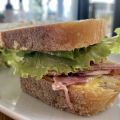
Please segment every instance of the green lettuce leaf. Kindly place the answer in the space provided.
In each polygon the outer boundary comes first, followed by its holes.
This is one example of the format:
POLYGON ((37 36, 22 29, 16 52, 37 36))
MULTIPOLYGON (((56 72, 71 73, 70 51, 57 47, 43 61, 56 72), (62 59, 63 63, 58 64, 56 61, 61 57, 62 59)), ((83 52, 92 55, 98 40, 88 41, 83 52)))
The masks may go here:
MULTIPOLYGON (((7 63, 5 62, 1 52, 0 53, 0 68, 5 68, 8 67, 7 63)), ((1 70, 2 69, 0 69, 0 70, 1 70)))
POLYGON ((111 52, 111 53, 118 54, 120 53, 120 28, 118 28, 115 30, 115 34, 116 32, 117 36, 112 38, 116 41, 112 44, 115 44, 110 47, 112 47, 111 52))
POLYGON ((120 28, 116 28, 115 31, 116 34, 119 35, 120 35, 120 28))
POLYGON ((109 53, 108 49, 102 44, 98 44, 100 45, 94 45, 87 48, 77 49, 71 52, 69 52, 68 51, 68 55, 65 55, 67 52, 60 52, 60 54, 56 53, 57 52, 49 53, 33 52, 29 52, 10 50, 4 50, 3 53, 4 58, 8 63, 10 65, 14 68, 16 74, 18 74, 23 77, 28 77, 29 75, 33 77, 36 77, 36 79, 40 79, 41 78, 45 75, 48 74, 49 71, 55 71, 59 74, 63 74, 61 73, 67 74, 71 72, 76 72, 80 70, 84 70, 89 69, 90 65, 90 61, 95 61, 93 62, 98 63, 108 55, 109 53), (102 53, 101 51, 102 49, 102 53), (71 53, 71 57, 70 55, 71 53))
POLYGON ((108 46, 108 48, 110 51, 110 53, 115 54, 119 54, 120 52, 120 28, 117 28, 116 30, 115 28, 115 32, 117 35, 113 37, 108 38, 110 37, 103 38, 105 39, 101 42, 104 44, 107 46, 108 46))

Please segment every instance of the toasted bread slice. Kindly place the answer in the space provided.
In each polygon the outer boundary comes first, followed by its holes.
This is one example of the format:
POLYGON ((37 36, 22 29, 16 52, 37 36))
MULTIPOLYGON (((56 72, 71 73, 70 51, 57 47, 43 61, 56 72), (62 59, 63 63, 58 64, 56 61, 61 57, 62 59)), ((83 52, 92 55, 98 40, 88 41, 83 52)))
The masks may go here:
POLYGON ((21 28, 21 25, 15 25, 12 27, 11 25, 7 27, 2 27, 0 30, 0 47, 2 47, 10 49, 19 49, 23 50, 40 51, 68 51, 72 50, 76 48, 86 47, 100 42, 105 35, 105 23, 103 20, 91 19, 87 19, 89 20, 85 20, 70 22, 60 23, 45 25, 33 24, 35 25, 26 25, 26 27, 24 23, 21 28))
POLYGON ((85 116, 92 115, 104 110, 110 106, 111 106, 116 97, 120 91, 120 76, 116 77, 108 76, 104 76, 100 78, 90 78, 88 83, 84 84, 74 85, 70 85, 68 88, 70 100, 73 105, 73 110, 72 108, 71 110, 66 101, 64 92, 62 90, 58 91, 53 91, 52 86, 52 84, 53 82, 47 79, 40 80, 36 80, 32 78, 21 78, 21 86, 24 92, 25 92, 31 95, 50 105, 65 111, 71 112, 76 114, 85 116))

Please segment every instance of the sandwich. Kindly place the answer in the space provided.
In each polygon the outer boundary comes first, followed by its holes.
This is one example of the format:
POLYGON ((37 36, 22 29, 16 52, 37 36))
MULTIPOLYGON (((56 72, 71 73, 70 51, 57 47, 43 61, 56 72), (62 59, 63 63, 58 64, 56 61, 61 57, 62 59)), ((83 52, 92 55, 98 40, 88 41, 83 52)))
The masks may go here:
POLYGON ((39 24, 31 24, 27 26, 23 26, 17 25, 14 27, 7 27, 7 29, 2 29, 0 32, 0 50, 5 61, 14 69, 14 73, 20 76, 21 86, 22 90, 32 96, 40 100, 49 105, 59 109, 65 111, 73 113, 84 116, 94 115, 99 112, 103 111, 111 106, 114 102, 120 91, 120 65, 109 61, 108 62, 107 57, 112 53, 119 54, 120 50, 120 27, 115 30, 117 36, 111 37, 106 37, 105 32, 105 21, 98 19, 89 19, 87 20, 75 21, 62 23, 48 24, 43 25, 39 24))

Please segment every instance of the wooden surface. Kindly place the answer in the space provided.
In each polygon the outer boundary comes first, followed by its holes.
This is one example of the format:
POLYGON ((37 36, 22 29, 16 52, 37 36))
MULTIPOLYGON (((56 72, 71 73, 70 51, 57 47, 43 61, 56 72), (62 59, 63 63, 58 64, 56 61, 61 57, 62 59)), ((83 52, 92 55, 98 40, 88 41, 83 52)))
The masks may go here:
POLYGON ((0 120, 14 120, 12 119, 0 112, 0 120))

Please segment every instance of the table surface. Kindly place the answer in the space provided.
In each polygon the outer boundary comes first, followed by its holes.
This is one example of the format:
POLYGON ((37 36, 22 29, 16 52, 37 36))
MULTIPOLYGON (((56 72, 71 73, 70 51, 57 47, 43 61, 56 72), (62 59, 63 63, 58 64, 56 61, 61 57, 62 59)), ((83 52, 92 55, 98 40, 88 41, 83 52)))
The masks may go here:
POLYGON ((12 119, 0 112, 0 120, 14 120, 12 119))

